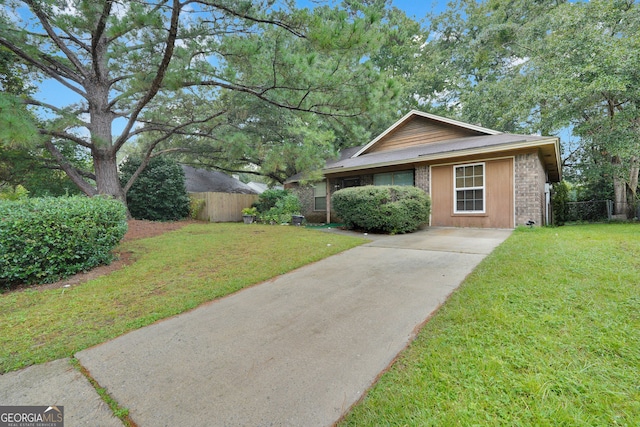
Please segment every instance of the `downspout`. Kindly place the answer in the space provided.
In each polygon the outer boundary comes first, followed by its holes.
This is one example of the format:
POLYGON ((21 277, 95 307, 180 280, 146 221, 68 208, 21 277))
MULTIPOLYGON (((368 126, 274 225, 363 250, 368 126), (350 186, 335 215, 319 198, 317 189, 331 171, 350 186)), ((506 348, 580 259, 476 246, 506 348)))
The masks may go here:
POLYGON ((549 183, 545 183, 545 212, 544 225, 549 225, 550 211, 550 192, 551 184, 549 183))

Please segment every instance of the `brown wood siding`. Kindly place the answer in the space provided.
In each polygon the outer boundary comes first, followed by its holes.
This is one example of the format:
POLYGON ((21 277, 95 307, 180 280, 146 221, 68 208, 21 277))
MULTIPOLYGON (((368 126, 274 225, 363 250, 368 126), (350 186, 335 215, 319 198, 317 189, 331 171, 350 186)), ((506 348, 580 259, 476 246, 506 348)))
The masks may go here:
POLYGON ((514 228, 513 173, 513 158, 490 160, 485 162, 485 214, 454 214, 453 165, 431 166, 432 226, 472 227, 485 228, 514 228))
POLYGON ((450 125, 434 122, 425 118, 416 117, 404 125, 387 135, 371 147, 366 153, 370 153, 398 149, 418 145, 443 141, 457 138, 480 135, 480 133, 469 130, 463 129, 450 125))

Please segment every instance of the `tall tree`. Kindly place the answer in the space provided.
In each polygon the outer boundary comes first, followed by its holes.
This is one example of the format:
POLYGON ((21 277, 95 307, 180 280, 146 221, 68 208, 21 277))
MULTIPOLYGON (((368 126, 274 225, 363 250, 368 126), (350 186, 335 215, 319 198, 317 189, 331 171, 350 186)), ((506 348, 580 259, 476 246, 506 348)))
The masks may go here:
POLYGON ((22 59, 33 71, 53 80, 79 101, 66 104, 48 103, 34 95, 26 98, 26 102, 40 114, 39 132, 43 137, 42 142, 77 186, 88 195, 109 194, 125 202, 125 194, 151 157, 167 150, 182 149, 171 142, 205 139, 213 136, 215 130, 229 121, 228 113, 234 109, 224 102, 224 97, 234 93, 245 95, 282 110, 314 113, 330 117, 351 117, 362 113, 363 104, 357 100, 366 95, 376 77, 375 73, 361 72, 358 79, 353 79, 353 61, 340 61, 339 52, 347 59, 362 55, 372 43, 369 18, 336 13, 328 21, 306 10, 296 10, 291 0, 250 2, 238 0, 170 0, 117 2, 112 0, 5 1, 0 24, 0 44, 22 59), (123 187, 117 175, 117 154, 142 135, 144 158, 139 168, 123 187), (72 164, 59 147, 69 142, 87 151, 92 159, 92 170, 83 170, 72 164))
MULTIPOLYGON (((609 185, 615 189, 616 212, 625 213, 628 195, 635 197, 638 184, 639 123, 638 106, 640 22, 640 6, 633 0, 594 0, 587 2, 567 2, 563 0, 493 0, 481 2, 473 0, 457 0, 450 3, 447 12, 432 18, 431 34, 423 52, 425 72, 417 76, 424 84, 420 95, 434 109, 444 110, 465 120, 506 131, 551 134, 570 128, 580 139, 580 149, 574 152, 584 154, 580 166, 591 172, 597 165, 598 173, 609 177, 609 185)), ((572 154, 567 151, 565 161, 572 154)))

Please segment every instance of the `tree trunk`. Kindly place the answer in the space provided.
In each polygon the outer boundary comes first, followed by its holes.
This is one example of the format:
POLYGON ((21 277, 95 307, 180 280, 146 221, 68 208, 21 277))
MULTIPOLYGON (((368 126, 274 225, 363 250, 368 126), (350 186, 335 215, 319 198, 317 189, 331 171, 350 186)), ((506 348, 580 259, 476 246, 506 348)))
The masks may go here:
POLYGON ((640 169, 640 163, 638 157, 632 155, 630 162, 630 169, 628 189, 627 200, 634 207, 631 217, 636 217, 638 210, 638 203, 637 192, 639 179, 640 169))
POLYGON ((127 205, 126 196, 120 183, 117 167, 116 155, 109 150, 94 149, 92 153, 96 179, 97 191, 98 194, 111 196, 122 202, 127 209, 127 218, 131 218, 127 205))
POLYGON ((614 191, 614 215, 627 215, 627 185, 625 179, 622 178, 619 170, 621 167, 621 160, 619 156, 613 156, 611 162, 614 167, 613 177, 614 191))
POLYGON ((635 201, 637 194, 638 185, 639 181, 640 167, 640 160, 637 156, 633 156, 630 162, 631 166, 630 169, 629 184, 629 188, 632 197, 632 201, 635 201))

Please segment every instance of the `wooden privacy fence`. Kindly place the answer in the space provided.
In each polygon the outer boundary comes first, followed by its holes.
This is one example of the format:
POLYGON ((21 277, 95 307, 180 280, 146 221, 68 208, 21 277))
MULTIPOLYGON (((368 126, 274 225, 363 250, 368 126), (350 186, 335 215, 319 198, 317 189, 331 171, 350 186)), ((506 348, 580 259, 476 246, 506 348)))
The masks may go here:
POLYGON ((237 222, 242 221, 242 209, 251 206, 254 202, 258 200, 258 195, 254 194, 220 193, 214 192, 201 193, 189 193, 193 198, 202 199, 206 202, 198 214, 197 219, 213 222, 237 222))

